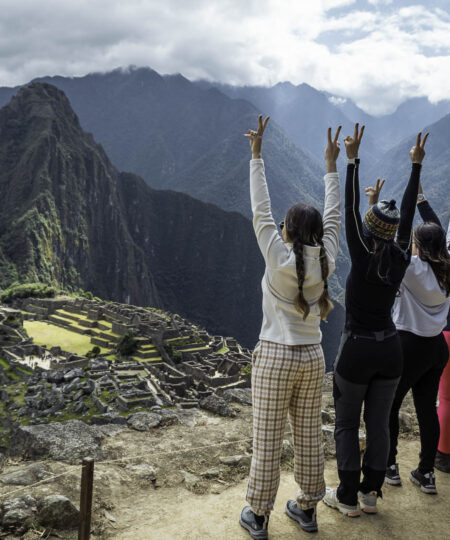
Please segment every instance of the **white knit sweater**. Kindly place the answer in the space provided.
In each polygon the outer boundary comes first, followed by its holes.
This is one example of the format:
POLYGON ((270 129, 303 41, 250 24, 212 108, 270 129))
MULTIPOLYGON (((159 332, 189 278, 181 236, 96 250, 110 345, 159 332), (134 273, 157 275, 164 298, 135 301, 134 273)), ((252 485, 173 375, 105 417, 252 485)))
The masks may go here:
MULTIPOLYGON (((250 163, 250 189, 254 228, 259 246, 265 260, 266 268, 262 282, 263 300, 263 320, 259 339, 289 345, 317 344, 321 342, 319 299, 323 291, 323 284, 320 261, 320 246, 304 246, 305 278, 303 289, 304 296, 310 305, 311 310, 305 321, 294 305, 294 300, 298 292, 298 283, 295 258, 291 244, 284 242, 272 217, 270 200, 265 177, 264 163, 262 159, 252 159, 250 163)), ((340 206, 339 173, 330 173, 325 176, 325 205, 323 217, 324 229, 323 240, 329 266, 329 275, 334 271, 338 249, 341 213, 340 206)))

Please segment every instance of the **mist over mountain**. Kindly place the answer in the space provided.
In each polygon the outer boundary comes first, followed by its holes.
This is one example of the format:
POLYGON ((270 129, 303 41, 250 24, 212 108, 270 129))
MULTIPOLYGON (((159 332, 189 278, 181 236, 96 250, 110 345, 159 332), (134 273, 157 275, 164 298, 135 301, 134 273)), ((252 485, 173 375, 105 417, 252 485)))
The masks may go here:
MULTIPOLYGON (((241 135, 256 125, 258 109, 247 101, 231 99, 214 88, 204 90, 181 76, 161 76, 151 69, 141 68, 127 71, 119 70, 104 74, 93 74, 78 78, 53 77, 38 80, 53 84, 66 93, 84 129, 92 133, 105 149, 116 167, 141 175, 150 186, 160 189, 172 189, 186 193, 207 202, 211 202, 225 209, 238 211, 247 217, 251 217, 248 183, 248 163, 251 156, 248 144, 241 135)), ((264 146, 268 181, 271 188, 274 216, 281 220, 290 206, 300 200, 318 207, 323 196, 324 161, 318 164, 315 159, 295 145, 273 119, 267 130, 264 146)), ((11 89, 0 89, 0 103, 11 96, 11 89)), ((326 141, 326 131, 321 134, 323 149, 326 141)))
POLYGON ((363 145, 360 152, 362 160, 370 166, 377 162, 388 149, 397 144, 404 138, 441 118, 450 112, 450 100, 444 100, 434 104, 426 98, 414 98, 406 100, 391 114, 380 116, 374 116, 367 113, 348 98, 317 90, 307 84, 294 85, 289 82, 279 83, 272 87, 252 86, 236 86, 199 81, 198 85, 203 88, 215 87, 227 95, 236 99, 245 99, 254 104, 263 112, 271 115, 294 141, 313 155, 319 160, 323 160, 323 132, 330 126, 343 125, 342 136, 353 133, 354 122, 365 124, 366 128, 363 145))

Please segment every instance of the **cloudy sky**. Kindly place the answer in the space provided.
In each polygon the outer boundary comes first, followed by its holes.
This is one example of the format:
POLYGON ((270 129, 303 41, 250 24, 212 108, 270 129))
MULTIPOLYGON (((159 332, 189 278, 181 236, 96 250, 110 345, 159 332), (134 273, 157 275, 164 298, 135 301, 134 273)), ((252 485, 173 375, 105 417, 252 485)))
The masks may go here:
POLYGON ((234 84, 272 84, 288 80, 295 84, 305 82, 317 88, 354 99, 359 106, 374 114, 389 112, 408 97, 426 96, 432 101, 450 98, 450 3, 446 0, 425 0, 416 2, 404 0, 0 0, 0 86, 11 86, 25 83, 35 77, 47 75, 79 76, 95 71, 106 71, 121 66, 149 66, 161 73, 181 73, 191 79, 203 78, 234 84))

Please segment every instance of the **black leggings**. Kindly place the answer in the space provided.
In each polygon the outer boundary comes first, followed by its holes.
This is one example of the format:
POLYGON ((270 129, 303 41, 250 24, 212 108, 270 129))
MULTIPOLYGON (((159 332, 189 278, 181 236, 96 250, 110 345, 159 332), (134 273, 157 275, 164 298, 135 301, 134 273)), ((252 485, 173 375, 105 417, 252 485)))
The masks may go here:
POLYGON ((411 388, 420 429, 421 449, 419 468, 420 472, 425 473, 432 471, 434 467, 434 462, 438 445, 440 430, 436 407, 436 401, 440 377, 448 360, 448 349, 443 333, 433 337, 422 337, 406 331, 399 331, 404 357, 404 370, 396 392, 390 416, 390 448, 388 465, 394 464, 396 460, 399 429, 399 411, 404 398, 411 388))
POLYGON ((337 492, 339 501, 348 505, 356 505, 358 489, 365 493, 375 491, 380 495, 385 474, 389 449, 389 414, 397 385, 402 371, 402 351, 398 334, 381 341, 356 337, 344 333, 335 366, 334 381, 334 397, 336 414, 335 435, 338 470, 340 482, 337 492), (358 431, 360 423, 360 416, 363 402, 364 404, 364 419, 366 426, 366 448, 363 459, 362 469, 364 477, 360 483, 361 464, 358 431))

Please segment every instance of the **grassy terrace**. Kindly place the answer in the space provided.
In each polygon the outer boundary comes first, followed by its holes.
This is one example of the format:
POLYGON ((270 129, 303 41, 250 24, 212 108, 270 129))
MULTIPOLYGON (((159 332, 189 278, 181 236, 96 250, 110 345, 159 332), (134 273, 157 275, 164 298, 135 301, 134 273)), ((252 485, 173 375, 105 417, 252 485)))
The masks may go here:
MULTIPOLYGON (((82 335, 49 323, 41 321, 24 321, 24 327, 30 337, 33 337, 34 342, 39 345, 44 345, 48 348, 57 346, 66 351, 77 354, 84 355, 93 348, 89 335, 82 335)), ((101 355, 109 349, 101 348, 101 355)))

